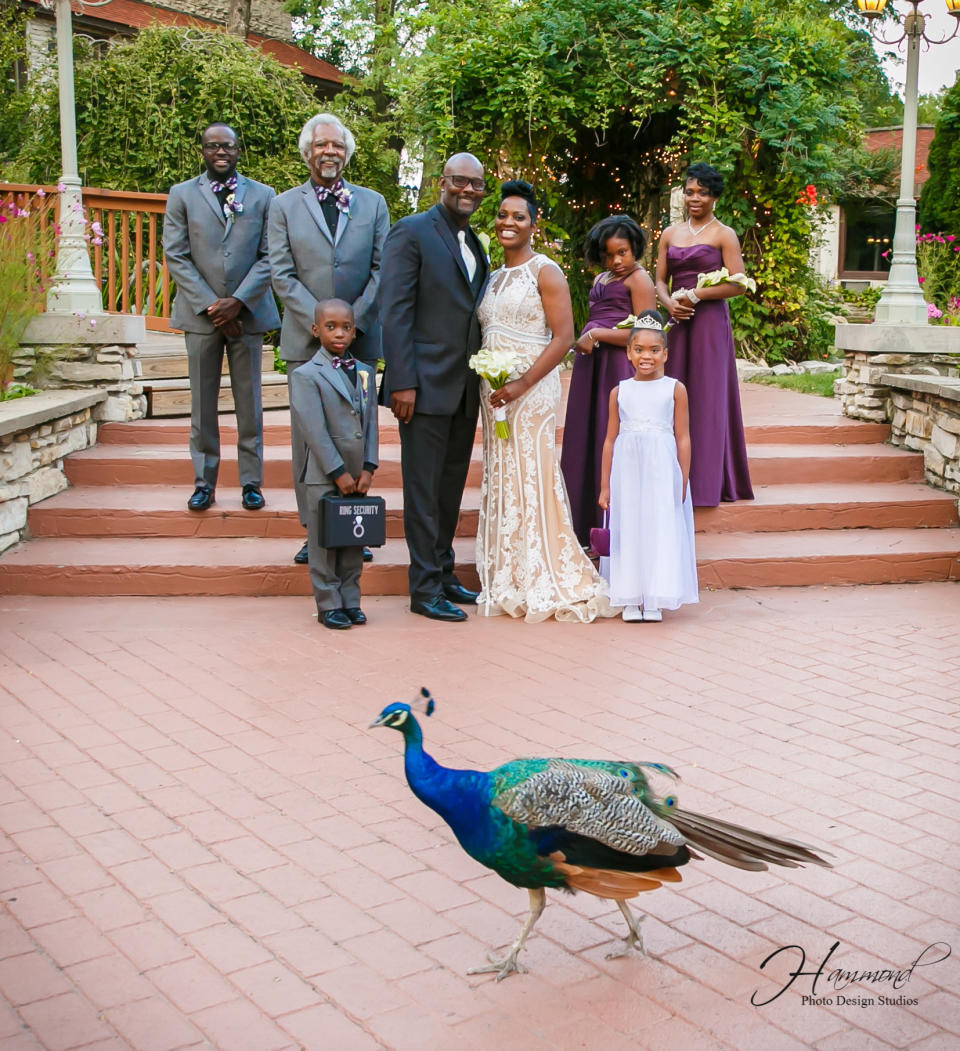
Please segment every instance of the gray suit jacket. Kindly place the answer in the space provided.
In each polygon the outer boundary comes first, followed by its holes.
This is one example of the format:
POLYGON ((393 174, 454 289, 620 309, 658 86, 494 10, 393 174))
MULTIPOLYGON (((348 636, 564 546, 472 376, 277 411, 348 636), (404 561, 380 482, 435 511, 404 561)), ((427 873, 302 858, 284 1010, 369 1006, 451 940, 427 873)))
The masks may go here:
POLYGON ((361 473, 364 463, 378 464, 378 413, 375 369, 358 362, 357 385, 353 386, 342 370, 333 367, 331 355, 321 347, 311 359, 290 374, 290 410, 297 417, 307 445, 307 456, 300 483, 334 486, 329 476, 344 467, 355 479, 361 473))
POLYGON ((163 227, 163 247, 167 266, 177 286, 171 317, 171 326, 186 332, 209 333, 216 329, 204 311, 217 299, 233 296, 245 304, 238 315, 245 332, 264 332, 279 327, 280 320, 270 286, 269 261, 267 257, 267 218, 269 206, 276 194, 272 188, 238 174, 236 199, 243 209, 228 222, 210 185, 209 175, 205 172, 198 177, 173 186, 169 192, 163 227))
POLYGON ((381 249, 390 225, 385 198, 370 189, 345 183, 352 196, 349 215, 341 214, 337 224, 336 237, 332 237, 310 180, 279 195, 270 206, 268 242, 272 284, 284 307, 280 349, 283 360, 302 360, 315 342, 311 332, 317 302, 337 296, 353 305, 358 335, 351 352, 363 361, 374 362, 379 355, 380 337, 378 315, 381 249))

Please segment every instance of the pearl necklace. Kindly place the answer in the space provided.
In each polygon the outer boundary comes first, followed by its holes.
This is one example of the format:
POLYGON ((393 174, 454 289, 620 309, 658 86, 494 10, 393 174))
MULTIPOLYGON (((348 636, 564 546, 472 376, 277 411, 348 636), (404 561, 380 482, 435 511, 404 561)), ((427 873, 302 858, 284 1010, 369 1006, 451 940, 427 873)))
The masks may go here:
POLYGON ((687 223, 691 238, 695 240, 713 223, 717 221, 715 216, 705 224, 700 229, 695 231, 690 219, 688 218, 687 223))

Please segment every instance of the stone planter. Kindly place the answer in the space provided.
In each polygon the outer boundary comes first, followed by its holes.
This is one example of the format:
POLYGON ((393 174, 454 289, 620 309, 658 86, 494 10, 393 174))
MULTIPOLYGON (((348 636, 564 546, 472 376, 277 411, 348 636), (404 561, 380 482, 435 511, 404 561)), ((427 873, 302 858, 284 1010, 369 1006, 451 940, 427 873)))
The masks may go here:
POLYGON ((836 327, 836 347, 844 353, 843 375, 835 387, 844 414, 852 418, 876 422, 890 422, 893 412, 891 392, 884 378, 901 374, 955 377, 960 373, 960 328, 927 325, 893 324, 852 325, 839 323, 836 327))
POLYGON ((46 390, 59 389, 104 390, 107 396, 97 404, 96 419, 100 421, 126 421, 143 417, 146 413, 146 400, 141 383, 137 344, 145 339, 145 327, 143 317, 128 315, 101 315, 93 319, 70 315, 43 314, 31 321, 21 341, 21 352, 15 360, 14 378, 29 382, 46 390))

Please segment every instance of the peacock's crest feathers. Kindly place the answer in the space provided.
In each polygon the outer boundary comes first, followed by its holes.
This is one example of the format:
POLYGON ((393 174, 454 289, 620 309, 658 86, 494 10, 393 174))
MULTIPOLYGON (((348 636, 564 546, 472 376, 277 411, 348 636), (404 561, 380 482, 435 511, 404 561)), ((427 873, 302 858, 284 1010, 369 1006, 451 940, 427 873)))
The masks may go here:
POLYGON ((628 854, 642 856, 666 846, 680 847, 685 839, 672 825, 660 819, 647 804, 649 791, 645 777, 636 764, 621 764, 599 761, 552 759, 539 762, 540 766, 496 793, 492 804, 515 821, 530 827, 559 826, 628 854))

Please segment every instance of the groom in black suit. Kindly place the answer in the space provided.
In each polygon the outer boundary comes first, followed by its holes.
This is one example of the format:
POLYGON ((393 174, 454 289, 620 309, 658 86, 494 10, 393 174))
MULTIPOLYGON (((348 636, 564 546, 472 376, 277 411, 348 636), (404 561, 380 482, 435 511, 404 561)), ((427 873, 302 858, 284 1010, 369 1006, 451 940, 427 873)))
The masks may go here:
POLYGON ((454 573, 453 541, 476 429, 479 406, 479 380, 466 363, 480 346, 481 335, 476 313, 490 271, 484 250, 468 222, 485 194, 484 171, 479 159, 468 153, 452 155, 443 168, 440 202, 428 211, 403 218, 391 228, 384 245, 381 269, 381 315, 385 369, 381 394, 399 422, 404 502, 404 529, 410 557, 409 584, 412 611, 436 620, 463 621, 467 616, 456 604, 474 604, 478 595, 462 586, 454 573))

